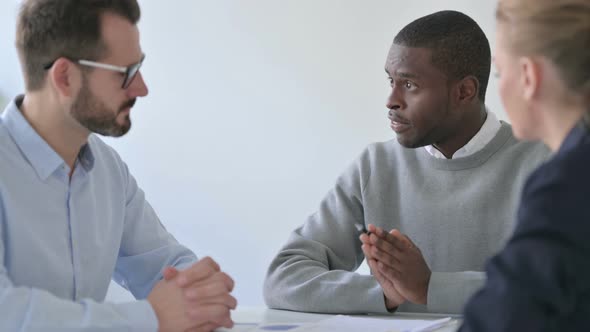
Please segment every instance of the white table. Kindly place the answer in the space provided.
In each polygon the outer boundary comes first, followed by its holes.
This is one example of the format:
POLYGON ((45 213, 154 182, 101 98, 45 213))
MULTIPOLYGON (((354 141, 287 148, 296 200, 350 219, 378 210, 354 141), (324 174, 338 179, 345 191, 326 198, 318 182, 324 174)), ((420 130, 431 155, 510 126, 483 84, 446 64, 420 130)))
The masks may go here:
MULTIPOLYGON (((327 314, 318 314, 297 312, 269 309, 265 307, 257 307, 239 306, 232 314, 232 318, 234 322, 239 324, 252 323, 262 324, 277 323, 305 323, 314 322, 334 316, 327 314)), ((433 320, 448 317, 450 315, 410 313, 397 313, 393 315, 386 315, 370 316, 373 317, 387 319, 410 319, 433 320)), ((447 325, 434 331, 439 332, 447 332, 456 331, 460 325, 460 320, 458 316, 454 316, 455 320, 447 325)), ((238 324, 235 329, 220 329, 216 331, 231 331, 240 329, 238 324)))

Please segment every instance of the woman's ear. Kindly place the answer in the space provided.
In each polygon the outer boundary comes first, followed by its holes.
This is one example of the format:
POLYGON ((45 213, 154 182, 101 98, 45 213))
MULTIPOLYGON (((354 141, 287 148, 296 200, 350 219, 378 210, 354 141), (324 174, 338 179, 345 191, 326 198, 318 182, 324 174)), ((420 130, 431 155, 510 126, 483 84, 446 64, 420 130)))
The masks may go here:
POLYGON ((533 59, 529 57, 523 57, 519 59, 520 66, 520 83, 522 87, 523 97, 525 101, 530 101, 537 95, 539 91, 542 72, 539 64, 533 59))

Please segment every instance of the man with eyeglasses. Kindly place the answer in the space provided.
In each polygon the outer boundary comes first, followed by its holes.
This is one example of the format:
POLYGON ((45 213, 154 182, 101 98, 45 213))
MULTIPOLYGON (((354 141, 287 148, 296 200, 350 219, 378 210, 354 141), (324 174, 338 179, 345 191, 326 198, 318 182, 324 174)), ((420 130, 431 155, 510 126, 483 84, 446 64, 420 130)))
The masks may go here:
POLYGON ((137 98, 146 96, 148 91, 140 70, 144 57, 139 42, 139 33, 136 24, 141 14, 136 0, 24 0, 18 18, 16 41, 25 80, 26 92, 7 106, 0 119, 0 331, 69 330, 209 331, 233 325, 229 312, 237 305, 232 295, 233 281, 211 258, 197 259, 194 253, 182 246, 166 231, 118 154, 94 134, 119 137, 131 128, 130 112, 137 98), (138 299, 129 303, 104 303, 111 278, 127 289, 138 299))

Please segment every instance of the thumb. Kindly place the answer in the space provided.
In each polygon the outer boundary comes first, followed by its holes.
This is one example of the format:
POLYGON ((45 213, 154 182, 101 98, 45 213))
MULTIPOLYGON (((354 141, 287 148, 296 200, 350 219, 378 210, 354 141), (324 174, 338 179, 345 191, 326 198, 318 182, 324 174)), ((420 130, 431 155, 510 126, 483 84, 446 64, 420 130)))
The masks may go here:
POLYGON ((171 266, 169 266, 164 269, 163 274, 164 280, 169 281, 176 277, 178 275, 179 271, 175 268, 171 266))

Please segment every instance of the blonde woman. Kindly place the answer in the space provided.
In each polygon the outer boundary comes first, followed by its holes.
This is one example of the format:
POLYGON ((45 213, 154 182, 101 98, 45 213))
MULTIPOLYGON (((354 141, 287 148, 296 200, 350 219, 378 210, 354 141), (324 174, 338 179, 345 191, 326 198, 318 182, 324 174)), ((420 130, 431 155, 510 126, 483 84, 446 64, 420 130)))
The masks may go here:
POLYGON ((499 0, 497 13, 497 36, 495 64, 498 71, 501 98, 512 124, 515 136, 522 139, 543 141, 554 153, 552 158, 533 173, 525 185, 518 214, 518 225, 511 239, 503 250, 487 264, 488 279, 485 286, 466 305, 463 331, 590 331, 590 123, 588 115, 590 111, 590 0, 499 0))

